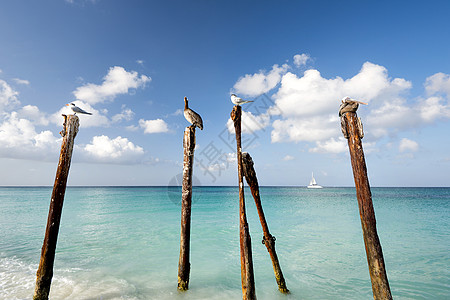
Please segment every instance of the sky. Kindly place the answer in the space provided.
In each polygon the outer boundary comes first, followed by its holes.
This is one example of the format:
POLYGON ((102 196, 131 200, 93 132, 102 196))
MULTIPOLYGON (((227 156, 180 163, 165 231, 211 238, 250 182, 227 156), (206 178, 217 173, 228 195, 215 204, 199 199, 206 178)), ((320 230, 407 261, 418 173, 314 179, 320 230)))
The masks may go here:
POLYGON ((190 107, 202 116, 205 129, 196 131, 194 185, 237 185, 236 145, 230 115, 233 105, 230 100, 231 93, 255 102, 243 105, 243 151, 251 153, 260 185, 306 186, 313 172, 318 184, 326 186, 354 186, 347 142, 341 133, 338 112, 341 99, 346 96, 369 103, 357 110, 364 126, 363 146, 370 184, 374 186, 450 186, 450 121, 450 1, 442 1, 184 1, 48 0, 42 1, 6 0, 0 3, 0 185, 53 185, 61 147, 62 113, 70 113, 65 105, 71 101, 94 115, 80 115, 80 131, 76 137, 68 185, 128 185, 163 186, 179 184, 182 170, 184 129, 190 125, 183 116, 184 96, 188 97, 190 107))

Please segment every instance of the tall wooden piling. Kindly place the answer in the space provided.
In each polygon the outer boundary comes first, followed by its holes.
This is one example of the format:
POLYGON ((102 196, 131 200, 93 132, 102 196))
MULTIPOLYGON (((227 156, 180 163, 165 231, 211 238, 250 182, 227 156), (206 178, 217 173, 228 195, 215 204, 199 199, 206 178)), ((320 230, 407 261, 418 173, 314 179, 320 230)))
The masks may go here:
POLYGON ((34 295, 32 299, 37 300, 48 299, 53 273, 54 260, 62 210, 67 181, 73 149, 75 136, 77 135, 79 126, 79 118, 75 115, 64 116, 64 129, 60 132, 63 137, 58 167, 52 193, 44 241, 42 248, 40 261, 38 269, 34 295))
POLYGON ((240 105, 235 105, 231 113, 231 119, 233 120, 236 134, 238 171, 239 191, 240 237, 240 247, 241 269, 241 278, 243 297, 244 300, 252 300, 256 298, 253 267, 251 245, 251 240, 246 216, 243 179, 242 153, 241 138, 241 119, 242 111, 240 105))
POLYGON ((386 272, 384 260, 381 246, 377 232, 375 216, 365 160, 361 139, 363 137, 362 124, 358 118, 356 112, 359 104, 355 101, 346 101, 341 106, 339 114, 341 116, 342 128, 344 135, 348 140, 349 149, 355 184, 358 203, 367 258, 372 285, 373 295, 374 299, 378 300, 385 299, 392 299, 392 297, 386 272))
POLYGON ((286 284, 279 262, 275 248, 275 237, 270 234, 268 226, 265 217, 261 202, 259 190, 259 186, 257 178, 256 173, 253 166, 254 164, 252 159, 249 153, 245 152, 242 155, 243 167, 244 175, 249 186, 254 199, 263 231, 263 243, 266 247, 268 251, 272 261, 275 276, 279 291, 283 293, 290 293, 286 286, 286 284))
POLYGON ((185 129, 183 142, 184 154, 183 170, 182 189, 181 229, 180 246, 180 255, 178 269, 178 289, 182 291, 188 290, 190 270, 190 238, 191 216, 192 190, 192 178, 195 143, 195 126, 190 126, 185 129))

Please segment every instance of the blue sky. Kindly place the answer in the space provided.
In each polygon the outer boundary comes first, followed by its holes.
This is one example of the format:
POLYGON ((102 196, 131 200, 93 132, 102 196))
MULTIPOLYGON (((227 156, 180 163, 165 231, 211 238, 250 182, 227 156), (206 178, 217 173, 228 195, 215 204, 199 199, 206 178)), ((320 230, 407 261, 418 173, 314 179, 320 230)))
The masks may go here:
POLYGON ((337 116, 341 98, 348 96, 370 103, 357 111, 364 124, 365 137, 363 143, 371 186, 449 186, 450 150, 448 135, 450 114, 450 25, 448 1, 134 1, 91 0, 14 1, 0 2, 0 185, 53 185, 61 141, 59 134, 65 103, 74 102, 95 115, 80 117, 81 127, 77 137, 69 178, 69 185, 168 185, 181 173, 183 131, 188 124, 182 114, 184 95, 190 99, 190 106, 203 117, 204 131, 197 130, 194 175, 200 185, 233 185, 237 183, 235 148, 229 116, 233 106, 229 98, 231 91, 255 103, 244 106, 244 150, 252 155, 261 185, 307 185, 313 171, 319 184, 327 186, 353 186, 353 180, 348 151, 337 116))

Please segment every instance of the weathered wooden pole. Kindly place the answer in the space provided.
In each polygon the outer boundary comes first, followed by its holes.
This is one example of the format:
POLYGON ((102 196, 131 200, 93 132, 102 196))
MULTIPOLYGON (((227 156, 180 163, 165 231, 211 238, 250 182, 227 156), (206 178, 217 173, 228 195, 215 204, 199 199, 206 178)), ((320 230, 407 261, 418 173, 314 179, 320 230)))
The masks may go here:
POLYGON ((237 146, 238 177, 239 185, 239 197, 240 233, 240 246, 241 268, 241 280, 243 296, 243 300, 251 300, 256 299, 253 265, 252 259, 251 242, 249 231, 249 227, 247 221, 245 207, 243 176, 241 137, 241 117, 242 111, 240 105, 235 105, 231 113, 231 119, 233 120, 235 129, 237 146))
POLYGON ((38 269, 34 295, 32 299, 37 300, 48 299, 53 273, 54 260, 58 234, 64 198, 73 149, 75 136, 77 135, 79 126, 79 118, 75 115, 64 116, 65 120, 63 130, 60 132, 63 137, 59 161, 51 199, 45 236, 42 248, 40 261, 38 269))
POLYGON ((344 137, 348 139, 348 143, 355 184, 358 203, 367 258, 372 285, 373 295, 374 299, 378 300, 385 299, 392 299, 392 297, 386 272, 382 250, 376 227, 376 222, 371 193, 367 172, 364 154, 361 140, 363 136, 362 124, 356 113, 358 106, 358 102, 348 99, 341 105, 339 113, 341 117, 341 125, 344 137))
POLYGON ((243 167, 244 175, 249 186, 254 199, 260 220, 263 231, 263 238, 262 242, 266 247, 269 254, 271 258, 274 270, 275 276, 279 291, 283 293, 290 293, 286 286, 286 284, 279 262, 276 252, 275 247, 275 237, 270 234, 268 226, 265 217, 261 202, 259 190, 259 186, 257 178, 256 173, 253 166, 254 164, 252 159, 249 153, 246 152, 242 153, 243 167))
POLYGON ((181 212, 181 228, 180 249, 180 253, 178 269, 178 289, 182 291, 188 290, 190 270, 190 263, 189 259, 190 255, 190 238, 191 216, 192 188, 192 176, 195 142, 195 126, 190 126, 185 129, 183 142, 184 154, 183 170, 181 212))

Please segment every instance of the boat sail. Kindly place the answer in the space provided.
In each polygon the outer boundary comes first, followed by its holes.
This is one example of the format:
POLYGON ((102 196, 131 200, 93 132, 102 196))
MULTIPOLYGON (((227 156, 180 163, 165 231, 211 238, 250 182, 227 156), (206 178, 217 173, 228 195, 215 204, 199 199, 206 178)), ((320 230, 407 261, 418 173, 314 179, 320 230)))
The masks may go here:
POLYGON ((312 177, 310 183, 307 187, 308 188, 314 189, 318 189, 323 188, 323 187, 317 184, 315 179, 313 175, 313 174, 312 172, 312 177))

